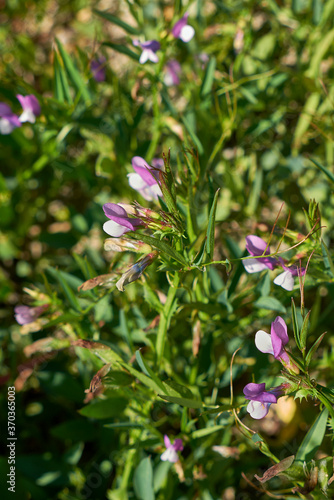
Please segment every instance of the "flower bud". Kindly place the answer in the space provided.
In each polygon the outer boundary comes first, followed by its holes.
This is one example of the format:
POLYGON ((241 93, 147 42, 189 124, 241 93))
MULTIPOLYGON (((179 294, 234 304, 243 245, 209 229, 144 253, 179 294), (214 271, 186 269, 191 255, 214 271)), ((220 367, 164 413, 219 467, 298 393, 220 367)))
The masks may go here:
POLYGON ((130 251, 138 253, 144 253, 152 251, 152 247, 149 245, 139 240, 128 239, 124 238, 109 238, 104 241, 104 249, 107 251, 121 252, 130 251))
POLYGON ((136 280, 141 276, 143 272, 155 259, 158 255, 158 251, 153 251, 145 256, 137 262, 132 266, 130 268, 127 272, 123 274, 121 278, 116 284, 119 291, 124 291, 124 286, 136 280))

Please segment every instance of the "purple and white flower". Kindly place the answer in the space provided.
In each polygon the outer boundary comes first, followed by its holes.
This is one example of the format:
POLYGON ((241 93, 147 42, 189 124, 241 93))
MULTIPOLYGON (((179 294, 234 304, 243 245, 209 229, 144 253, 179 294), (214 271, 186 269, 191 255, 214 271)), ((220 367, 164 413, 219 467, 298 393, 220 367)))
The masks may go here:
POLYGON ((294 287, 295 276, 303 276, 306 272, 305 268, 301 268, 296 265, 293 265, 289 267, 286 266, 282 258, 279 259, 284 270, 284 272, 278 275, 273 281, 273 283, 280 286, 288 291, 292 291, 294 287))
POLYGON ((282 391, 281 387, 274 388, 270 391, 265 391, 265 383, 258 384, 254 383, 249 383, 244 387, 243 392, 246 399, 250 400, 247 406, 247 411, 253 419, 261 419, 266 416, 269 410, 270 405, 277 402, 277 398, 282 395, 282 391))
MULTIPOLYGON (((129 183, 132 188, 136 190, 148 201, 157 200, 159 196, 163 196, 159 185, 156 179, 157 175, 154 169, 151 168, 142 157, 136 156, 132 158, 132 165, 135 171, 135 173, 128 174, 129 183)), ((159 166, 154 168, 160 168, 159 166)))
POLYGON ((0 103, 0 134, 5 135, 7 135, 11 133, 14 129, 21 126, 21 123, 17 115, 14 114, 11 109, 8 105, 4 103, 0 103))
POLYGON ((270 254, 270 249, 266 242, 261 238, 255 235, 251 235, 246 237, 246 248, 251 256, 264 256, 256 259, 243 259, 242 262, 246 271, 249 273, 255 273, 267 269, 273 270, 278 263, 277 259, 270 257, 265 257, 270 254))
POLYGON ((104 213, 110 220, 104 223, 103 230, 109 235, 113 237, 119 237, 126 233, 130 231, 135 231, 139 225, 140 226, 144 224, 142 220, 138 218, 133 217, 129 217, 128 213, 122 205, 113 203, 108 203, 103 206, 104 213))
POLYGON ((183 443, 181 439, 175 439, 174 443, 172 445, 168 436, 166 434, 164 437, 164 442, 166 447, 166 451, 164 451, 160 457, 162 461, 168 461, 172 463, 176 463, 179 459, 178 453, 176 452, 184 450, 183 449, 183 443))
POLYGON ((154 63, 157 63, 159 59, 158 55, 156 53, 160 48, 160 44, 158 41, 154 40, 150 40, 145 42, 141 42, 138 40, 134 40, 133 43, 134 46, 140 46, 143 50, 139 60, 140 64, 144 64, 148 61, 150 61, 154 63))
POLYGON ((288 343, 289 339, 287 331, 287 326, 284 320, 279 315, 271 325, 271 335, 262 330, 258 331, 255 336, 255 344, 258 350, 259 350, 263 353, 267 353, 272 354, 275 358, 280 360, 284 364, 290 365, 290 360, 284 348, 284 346, 288 343))
POLYGON ((49 304, 45 304, 41 306, 32 307, 20 305, 15 307, 14 309, 15 315, 14 313, 15 319, 20 325, 23 325, 31 323, 35 321, 49 306, 49 304))
POLYGON ((124 286, 135 281, 139 279, 145 269, 156 259, 158 255, 158 251, 153 251, 140 259, 133 265, 124 273, 116 284, 119 291, 124 291, 124 286))
POLYGON ((179 85, 180 81, 179 75, 181 74, 181 67, 180 63, 176 60, 174 59, 170 59, 172 60, 168 61, 164 69, 165 70, 164 81, 165 85, 168 86, 172 86, 179 85))
POLYGON ((99 83, 105 81, 106 76, 105 67, 106 60, 104 56, 99 56, 94 59, 91 62, 90 66, 93 77, 95 81, 99 83))
POLYGON ((38 100, 33 94, 25 96, 19 95, 16 96, 22 106, 23 112, 20 116, 19 119, 21 123, 26 122, 35 123, 36 117, 40 115, 41 109, 38 100))
POLYGON ((179 38, 180 39, 184 42, 186 43, 190 41, 193 37, 195 33, 195 31, 193 27, 187 24, 189 15, 189 13, 185 13, 185 14, 180 20, 176 22, 172 29, 172 33, 175 38, 179 38))

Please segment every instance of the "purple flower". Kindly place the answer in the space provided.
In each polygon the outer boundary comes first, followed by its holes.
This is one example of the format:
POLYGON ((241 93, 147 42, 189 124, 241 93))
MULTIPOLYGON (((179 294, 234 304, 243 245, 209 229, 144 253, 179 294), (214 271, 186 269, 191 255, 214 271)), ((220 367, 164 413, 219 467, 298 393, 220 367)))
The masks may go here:
POLYGON ((15 320, 21 325, 23 325, 31 323, 35 321, 49 306, 49 304, 45 304, 45 305, 35 307, 23 306, 17 306, 14 308, 15 316, 15 320))
POLYGON ((158 198, 158 196, 163 196, 159 185, 156 180, 157 174, 146 162, 144 159, 138 156, 132 157, 132 165, 135 171, 135 173, 128 174, 129 182, 130 186, 134 189, 138 191, 146 200, 151 201, 158 198))
POLYGON ((102 56, 98 56, 97 58, 92 60, 90 66, 93 77, 95 81, 100 83, 101 82, 105 81, 106 75, 105 70, 105 66, 106 58, 102 56))
POLYGON ((296 265, 293 265, 289 267, 285 266, 283 259, 279 258, 280 261, 284 270, 284 272, 280 274, 274 279, 273 283, 280 286, 288 291, 292 291, 294 287, 294 278, 297 276, 303 276, 306 272, 305 268, 301 268, 296 265))
POLYGON ((260 419, 266 416, 272 403, 277 403, 277 399, 282 393, 281 387, 274 388, 270 391, 265 391, 265 383, 259 384, 253 383, 249 383, 244 387, 243 392, 246 399, 250 400, 247 406, 247 410, 250 414, 252 418, 256 419, 260 419))
POLYGON ((131 231, 135 231, 137 227, 144 224, 141 219, 137 218, 129 217, 127 211, 120 204, 108 203, 102 206, 106 216, 111 220, 104 223, 103 230, 108 234, 113 237, 119 237, 127 232, 131 231))
MULTIPOLYGON (((242 260, 245 270, 249 273, 254 273, 259 272, 263 270, 268 269, 272 270, 277 264, 277 259, 270 257, 262 257, 255 259, 246 259, 242 260)), ((250 255, 255 256, 267 255, 270 254, 270 249, 266 242, 261 238, 255 235, 251 235, 246 237, 246 248, 250 254, 250 255)))
POLYGON ((176 60, 174 59, 170 59, 172 60, 168 61, 165 67, 164 83, 167 86, 179 85, 180 81, 179 74, 180 76, 181 71, 181 67, 180 63, 176 60))
POLYGON ((14 114, 8 105, 4 103, 0 103, 0 134, 5 135, 7 135, 11 133, 14 129, 21 126, 21 123, 17 115, 14 114))
POLYGON ((288 343, 289 339, 286 324, 282 318, 278 316, 271 325, 271 335, 262 330, 258 331, 255 336, 255 342, 256 346, 260 351, 264 353, 268 353, 274 355, 275 359, 279 359, 283 364, 290 364, 289 358, 284 348, 284 346, 288 343))
POLYGON ((162 461, 168 461, 172 463, 176 463, 179 459, 177 452, 183 450, 183 443, 181 439, 175 439, 174 443, 172 445, 169 438, 167 435, 164 435, 164 442, 166 447, 166 451, 162 453, 161 457, 160 457, 162 461))
POLYGON ((175 38, 179 38, 180 39, 184 42, 186 43, 190 41, 193 37, 195 33, 195 31, 193 27, 187 24, 188 19, 189 15, 188 13, 184 13, 186 14, 178 21, 176 23, 172 29, 172 33, 175 38))
POLYGON ((157 63, 159 59, 156 53, 160 48, 160 44, 159 42, 155 40, 151 40, 144 42, 139 42, 139 40, 134 40, 133 43, 134 46, 140 46, 143 50, 139 60, 140 64, 144 64, 145 63, 149 60, 154 63, 157 63))
POLYGON ((40 115, 41 109, 38 100, 33 94, 25 96, 19 95, 16 96, 22 106, 23 112, 20 116, 19 119, 21 123, 26 122, 35 123, 36 119, 36 116, 40 115))

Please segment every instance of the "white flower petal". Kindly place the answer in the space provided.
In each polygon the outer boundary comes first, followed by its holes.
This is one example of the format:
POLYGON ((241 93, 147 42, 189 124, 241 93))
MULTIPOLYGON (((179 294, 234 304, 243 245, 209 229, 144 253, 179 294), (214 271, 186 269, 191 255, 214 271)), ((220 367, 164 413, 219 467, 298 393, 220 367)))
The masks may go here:
POLYGON ((139 191, 146 188, 147 186, 147 184, 142 178, 139 174, 135 173, 131 173, 129 174, 128 175, 129 185, 134 189, 139 191))
POLYGON ((268 267, 263 263, 258 260, 260 259, 243 259, 242 262, 247 273, 255 273, 260 272, 263 270, 268 269, 268 267))
POLYGON ((177 452, 172 448, 174 447, 169 447, 171 448, 167 448, 165 452, 162 453, 161 457, 160 457, 162 461, 168 461, 172 463, 173 463, 177 462, 179 458, 177 452))
POLYGON ((157 63, 159 59, 156 53, 151 50, 149 50, 148 53, 148 59, 154 63, 157 63))
POLYGON ((193 37, 195 33, 195 31, 193 27, 189 25, 185 25, 181 30, 179 37, 182 41, 186 43, 190 41, 193 37))
POLYGON ((144 49, 140 57, 139 62, 141 64, 142 64, 146 63, 149 58, 149 51, 144 49))
POLYGON ((288 271, 284 271, 284 272, 280 274, 274 279, 273 283, 280 286, 284 289, 288 291, 292 291, 294 287, 294 278, 291 272, 288 271))
POLYGON ((4 118, 0 118, 0 134, 4 135, 8 135, 9 134, 16 128, 8 119, 4 118))
POLYGON ((129 231, 129 229, 111 220, 109 220, 103 224, 103 230, 109 235, 113 237, 119 237, 129 231))
POLYGON ((250 413, 250 416, 255 419, 261 419, 267 415, 270 405, 270 403, 263 403, 259 401, 250 401, 247 406, 247 412, 250 413))
POLYGON ((261 330, 256 333, 255 338, 255 344, 258 350, 262 352, 263 353, 274 354, 271 338, 271 335, 264 331, 261 330))
POLYGON ((27 122, 34 123, 35 123, 36 119, 36 118, 32 110, 31 109, 27 109, 23 111, 24 112, 20 115, 19 119, 21 123, 27 122))

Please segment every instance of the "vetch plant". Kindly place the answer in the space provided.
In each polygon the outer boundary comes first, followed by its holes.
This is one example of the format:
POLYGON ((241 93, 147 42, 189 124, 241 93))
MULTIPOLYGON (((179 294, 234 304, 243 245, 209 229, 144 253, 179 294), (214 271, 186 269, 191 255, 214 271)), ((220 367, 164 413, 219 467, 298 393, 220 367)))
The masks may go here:
POLYGON ((36 117, 40 115, 41 109, 38 100, 33 94, 25 96, 21 95, 16 96, 20 103, 22 107, 23 111, 19 118, 21 123, 26 122, 35 123, 36 117))
POLYGON ((129 185, 140 193, 142 197, 148 201, 157 200, 159 196, 163 196, 159 185, 157 181, 157 178, 159 171, 158 163, 155 163, 155 169, 150 167, 144 159, 138 156, 132 157, 132 165, 135 172, 128 174, 129 185))
POLYGON ((113 237, 119 237, 130 231, 134 231, 140 226, 144 225, 144 222, 139 218, 134 217, 130 217, 128 213, 124 207, 119 204, 112 203, 108 203, 103 206, 104 213, 110 220, 104 223, 103 230, 109 235, 113 237))

